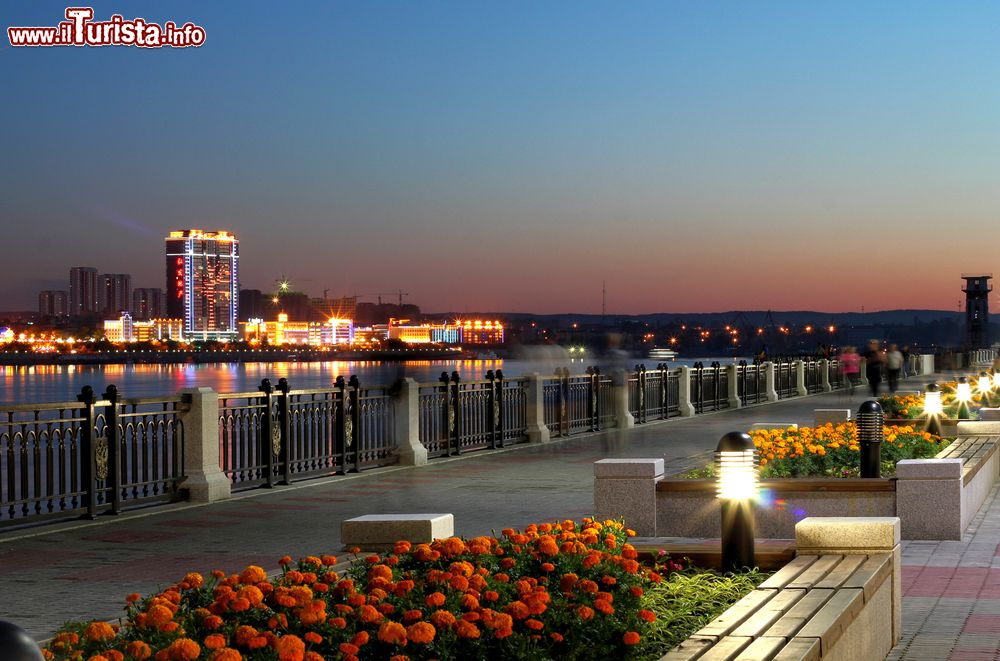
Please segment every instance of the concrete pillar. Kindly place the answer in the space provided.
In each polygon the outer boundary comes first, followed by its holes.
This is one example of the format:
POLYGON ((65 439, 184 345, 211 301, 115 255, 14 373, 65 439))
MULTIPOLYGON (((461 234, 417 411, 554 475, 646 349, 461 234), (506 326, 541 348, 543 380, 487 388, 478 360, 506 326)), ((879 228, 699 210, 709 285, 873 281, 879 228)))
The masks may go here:
POLYGON ((805 382, 805 361, 801 360, 792 362, 796 373, 796 381, 797 385, 796 387, 797 395, 804 396, 808 394, 808 389, 805 382))
POLYGON ((902 532, 910 539, 961 540, 963 529, 963 460, 959 458, 947 459, 900 460, 896 466, 896 512, 900 519, 902 532))
POLYGON ((623 518, 627 527, 633 529, 639 537, 656 537, 656 485, 664 476, 664 462, 662 458, 652 459, 613 458, 600 460, 594 463, 594 510, 596 519, 623 518))
POLYGON ((550 440, 550 433, 545 423, 544 410, 544 378, 537 373, 532 373, 527 377, 526 418, 527 425, 526 432, 529 442, 534 443, 543 443, 550 440))
POLYGON ((613 406, 616 422, 616 426, 620 429, 632 428, 635 424, 634 416, 630 413, 629 402, 628 372, 623 369, 616 369, 612 374, 612 385, 611 395, 613 399, 613 406))
POLYGON ((892 618, 893 644, 899 641, 901 630, 901 576, 900 519, 896 517, 806 517, 795 525, 796 555, 859 555, 892 554, 892 618))
POLYGON ((678 387, 680 415, 684 417, 695 416, 695 409, 691 400, 691 369, 686 366, 680 366, 680 370, 678 387))
POLYGON ((773 362, 768 361, 761 364, 759 367, 765 369, 765 388, 766 400, 769 402, 774 402, 778 401, 778 397, 775 386, 775 366, 773 362))
POLYGON ((738 388, 738 368, 736 364, 725 365, 725 372, 727 377, 728 391, 728 403, 730 409, 734 409, 741 408, 742 403, 739 397, 738 388))
POLYGON ((219 402, 218 395, 212 388, 184 389, 181 394, 190 402, 189 408, 177 416, 183 426, 184 444, 183 471, 185 477, 180 487, 188 492, 189 502, 205 503, 228 499, 231 495, 231 481, 220 468, 219 402))
POLYGON ((822 392, 831 392, 832 388, 829 377, 830 360, 826 359, 820 360, 821 378, 821 388, 822 392))
POLYGON ((405 378, 398 381, 394 401, 395 436, 400 465, 407 466, 419 466, 426 465, 428 461, 427 450, 419 440, 419 385, 413 378, 405 378))

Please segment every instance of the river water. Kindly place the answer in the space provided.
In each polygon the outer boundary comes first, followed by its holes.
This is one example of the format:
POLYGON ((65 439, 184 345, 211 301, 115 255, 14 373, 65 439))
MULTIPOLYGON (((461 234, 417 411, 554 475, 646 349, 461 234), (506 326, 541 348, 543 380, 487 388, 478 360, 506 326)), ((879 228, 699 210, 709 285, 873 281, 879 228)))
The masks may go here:
MULTIPOLYGON (((562 357, 537 356, 533 358, 481 360, 477 359, 393 362, 363 361, 287 362, 192 364, 75 365, 0 366, 0 405, 72 401, 84 386, 89 385, 100 395, 109 384, 115 384, 123 397, 147 397, 173 395, 186 388, 210 387, 220 392, 256 391, 262 379, 270 378, 275 384, 280 377, 286 377, 293 389, 330 387, 338 375, 357 375, 362 384, 388 384, 403 376, 425 382, 436 381, 443 371, 457 371, 464 380, 481 379, 487 371, 501 369, 508 378, 533 373, 550 374, 558 367, 566 367, 573 373, 583 373, 590 364, 600 366, 604 372, 612 361, 593 357, 570 359, 562 357)), ((734 358, 679 359, 671 362, 671 366, 692 365, 694 361, 732 363, 734 358)), ((619 359, 618 364, 629 368, 643 362, 648 369, 655 367, 657 360, 619 359)))

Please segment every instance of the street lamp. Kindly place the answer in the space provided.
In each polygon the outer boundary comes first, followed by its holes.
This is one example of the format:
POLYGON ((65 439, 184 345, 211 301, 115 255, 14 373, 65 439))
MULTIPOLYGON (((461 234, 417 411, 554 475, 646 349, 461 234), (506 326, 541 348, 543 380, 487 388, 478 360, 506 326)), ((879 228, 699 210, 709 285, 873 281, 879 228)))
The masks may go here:
POLYGON ((984 371, 980 373, 977 383, 977 387, 984 400, 983 403, 987 407, 992 405, 991 398, 992 384, 992 380, 987 373, 984 371))
POLYGON ((0 649, 4 652, 3 659, 11 661, 43 661, 44 658, 39 647, 25 631, 16 625, 8 621, 0 620, 0 649))
POLYGON ((721 539, 723 571, 734 571, 742 568, 755 566, 754 541, 754 502, 758 494, 757 458, 754 443, 748 434, 740 432, 729 432, 721 438, 716 449, 716 459, 718 479, 718 496, 721 501, 721 539))
POLYGON ((936 383, 929 383, 925 392, 923 408, 927 421, 926 428, 929 433, 940 436, 941 432, 940 417, 943 412, 943 407, 940 389, 936 383))
POLYGON ((884 414, 882 408, 876 400, 870 400, 863 403, 859 408, 857 416, 857 431, 860 450, 860 478, 880 478, 881 459, 880 461, 881 446, 884 436, 883 426, 884 422, 884 414))
POLYGON ((956 388, 956 398, 959 404, 957 419, 970 419, 970 413, 968 404, 972 397, 971 388, 967 378, 963 376, 959 378, 956 388))

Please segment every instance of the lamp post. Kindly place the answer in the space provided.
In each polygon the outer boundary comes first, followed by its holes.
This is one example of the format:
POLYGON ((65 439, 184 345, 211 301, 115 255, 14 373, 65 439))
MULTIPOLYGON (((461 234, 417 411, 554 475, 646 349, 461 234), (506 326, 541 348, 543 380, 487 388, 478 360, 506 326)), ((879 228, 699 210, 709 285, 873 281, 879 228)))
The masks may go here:
POLYGON ((880 461, 881 446, 884 436, 883 428, 884 420, 884 414, 882 408, 876 400, 870 400, 863 403, 859 408, 857 415, 857 431, 860 450, 860 478, 880 478, 881 459, 880 461))
POLYGON ((986 407, 992 406, 991 397, 991 392, 993 387, 991 377, 984 371, 980 373, 977 383, 977 387, 984 400, 983 403, 986 407))
POLYGON ((956 388, 956 398, 959 404, 957 418, 965 420, 970 419, 970 413, 968 404, 972 397, 970 384, 965 376, 959 378, 956 388))
POLYGON ((0 652, 4 652, 1 658, 5 661, 43 661, 44 658, 38 646, 31 637, 23 629, 8 621, 0 620, 0 652))
POLYGON ((936 383, 929 383, 925 392, 923 408, 927 420, 926 429, 929 433, 940 436, 941 432, 940 417, 943 412, 943 407, 940 389, 936 383))
POLYGON ((731 571, 755 566, 754 539, 754 501, 758 494, 757 458, 754 443, 748 434, 740 432, 729 432, 721 438, 716 449, 716 459, 718 479, 718 496, 721 501, 721 529, 722 571, 731 571))

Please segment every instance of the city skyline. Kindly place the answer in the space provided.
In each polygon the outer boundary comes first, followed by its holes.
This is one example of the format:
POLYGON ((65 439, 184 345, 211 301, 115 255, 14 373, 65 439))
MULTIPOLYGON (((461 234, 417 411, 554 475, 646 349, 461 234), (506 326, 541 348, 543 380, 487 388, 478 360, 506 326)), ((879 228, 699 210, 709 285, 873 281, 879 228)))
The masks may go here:
MULTIPOLYGON (((242 238, 241 287, 266 290, 284 273, 300 290, 337 296, 404 289, 427 311, 601 312, 601 283, 607 281, 609 314, 765 309, 834 312, 891 309, 958 309, 963 270, 994 271, 990 236, 1000 201, 992 175, 1000 165, 993 119, 1000 110, 1000 49, 992 29, 1000 7, 845 3, 832 7, 734 3, 528 4, 298 3, 293 11, 266 3, 126 7, 98 1, 95 17, 135 13, 156 21, 194 21, 206 29, 205 46, 182 50, 117 48, 0 49, 0 69, 13 102, 1 112, 13 131, 0 170, 8 190, 0 198, 0 230, 32 250, 7 251, 0 309, 32 310, 42 290, 65 290, 65 268, 86 263, 105 273, 129 273, 134 287, 160 287, 158 240, 173 227, 227 227, 242 238)), ((65 5, 20 2, 5 15, 7 25, 50 25, 61 19, 65 5)))

